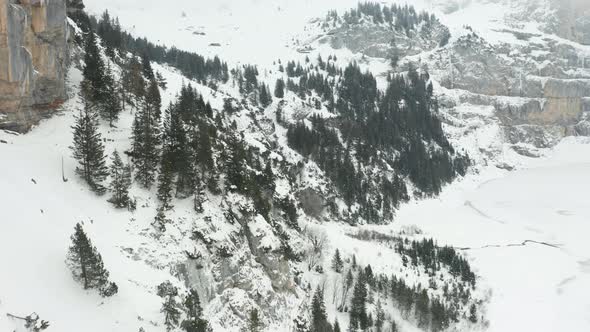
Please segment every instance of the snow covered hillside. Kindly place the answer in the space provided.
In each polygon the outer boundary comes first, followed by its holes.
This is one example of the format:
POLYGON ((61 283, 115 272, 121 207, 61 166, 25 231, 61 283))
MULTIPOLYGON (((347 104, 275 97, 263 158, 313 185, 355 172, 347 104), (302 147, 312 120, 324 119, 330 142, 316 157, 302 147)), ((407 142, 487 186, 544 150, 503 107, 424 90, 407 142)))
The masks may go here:
POLYGON ((406 2, 385 1, 356 10, 358 0, 247 0, 193 1, 84 0, 87 12, 99 18, 106 9, 131 36, 216 59, 203 65, 192 54, 155 54, 162 49, 145 47, 142 40, 124 43, 113 51, 105 25, 96 28, 99 56, 113 73, 122 110, 112 126, 103 118, 98 127, 106 157, 118 150, 135 178, 124 210, 110 203, 111 191, 100 197, 76 171, 79 162, 72 157, 72 133, 79 111, 87 107, 90 57, 83 55, 89 33, 74 29, 80 44, 74 46, 67 81, 69 98, 56 113, 25 134, 0 130, 0 332, 41 332, 22 319, 32 313, 49 322, 48 332, 278 331, 315 332, 358 331, 464 331, 517 332, 590 331, 590 227, 590 207, 585 196, 590 184, 590 68, 590 45, 585 45, 583 3, 574 16, 555 0, 413 0, 418 20, 402 25, 398 18, 415 10, 403 9, 406 2), (119 292, 106 298, 73 279, 68 253, 75 224, 80 223, 100 255, 119 292), (161 98, 161 113, 155 121, 156 137, 153 186, 142 186, 137 151, 138 123, 150 109, 148 98, 125 88, 135 82, 152 83, 161 98), (381 5, 400 4, 396 25, 382 18, 381 5), (206 138, 209 163, 205 166, 199 154, 206 138), (192 310, 188 300, 197 292, 201 307, 192 310), (184 193, 182 161, 187 165, 184 193))

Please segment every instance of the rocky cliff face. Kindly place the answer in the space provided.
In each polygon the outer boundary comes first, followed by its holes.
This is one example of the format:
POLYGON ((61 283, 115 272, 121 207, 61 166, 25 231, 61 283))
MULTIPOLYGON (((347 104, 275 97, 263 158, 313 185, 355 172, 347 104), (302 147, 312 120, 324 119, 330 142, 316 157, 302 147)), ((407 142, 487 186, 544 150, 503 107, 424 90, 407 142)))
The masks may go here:
POLYGON ((54 109, 66 98, 65 79, 68 57, 68 44, 69 36, 65 0, 0 0, 0 128, 23 132, 27 130, 49 111, 54 109))

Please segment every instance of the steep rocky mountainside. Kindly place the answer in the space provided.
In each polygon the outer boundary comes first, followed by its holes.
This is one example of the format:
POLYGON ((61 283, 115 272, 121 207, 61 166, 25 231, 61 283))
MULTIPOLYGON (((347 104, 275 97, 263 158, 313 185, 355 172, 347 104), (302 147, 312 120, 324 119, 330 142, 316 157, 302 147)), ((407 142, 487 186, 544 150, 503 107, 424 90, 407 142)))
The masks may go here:
POLYGON ((12 0, 0 0, 0 128, 8 129, 16 131, 26 131, 49 111, 53 110, 66 99, 66 91, 65 80, 69 53, 68 46, 70 34, 67 21, 65 0, 26 0, 22 1, 12 0))
POLYGON ((353 20, 346 16, 330 14, 326 19, 313 25, 322 28, 317 33, 320 38, 308 40, 307 49, 313 49, 327 43, 336 48, 343 47, 367 57, 366 63, 379 63, 379 59, 401 59, 396 70, 403 71, 410 64, 428 71, 443 89, 435 89, 440 97, 441 105, 449 110, 448 114, 455 114, 454 107, 462 105, 493 106, 495 115, 504 128, 505 140, 513 144, 526 143, 537 148, 553 146, 565 136, 576 135, 589 135, 590 122, 586 121, 590 110, 590 50, 586 45, 585 35, 590 29, 586 24, 590 15, 588 2, 582 1, 563 1, 535 0, 516 2, 498 0, 494 1, 436 1, 431 4, 448 14, 441 23, 438 19, 419 22, 415 28, 401 31, 396 27, 367 10, 353 20), (474 26, 467 25, 457 26, 458 15, 472 16, 474 26), (487 11, 491 15, 478 21, 477 16, 487 11), (449 38, 449 30, 444 24, 450 24, 453 36, 449 38))
MULTIPOLYGON (((470 196, 468 190, 542 156, 567 135, 590 135, 590 50, 585 45, 585 3, 562 7, 553 1, 424 1, 441 16, 407 6, 366 3, 341 11, 343 0, 329 2, 340 10, 320 13, 300 35, 289 36, 285 53, 270 62, 246 64, 239 59, 226 63, 223 54, 234 39, 210 39, 243 30, 231 18, 231 24, 203 26, 180 6, 136 0, 95 2, 96 17, 67 26, 63 1, 7 1, 0 8, 6 45, 0 43, 0 59, 6 54, 6 79, 0 85, 0 126, 0 145, 2 185, 0 200, 11 223, 0 234, 0 261, 8 267, 0 279, 0 330, 30 331, 22 317, 34 311, 51 322, 48 332, 193 331, 186 322, 197 311, 214 331, 336 331, 336 321, 342 330, 422 332, 427 331, 484 331, 490 326, 489 316, 512 323, 498 305, 511 312, 501 288, 491 289, 486 268, 472 266, 489 255, 482 249, 542 246, 545 257, 566 262, 576 259, 587 270, 585 257, 561 257, 553 238, 526 224, 526 232, 480 207, 503 210, 508 204, 470 196), (112 205, 115 188, 104 189, 109 197, 99 196, 80 174, 78 162, 72 156, 72 127, 78 124, 77 112, 88 108, 90 65, 101 62, 118 102, 97 111, 97 136, 108 156, 118 151, 133 178, 127 203, 112 205), (80 223, 100 253, 118 292, 106 298, 74 281, 64 262, 75 224, 80 223), (166 29, 171 38, 187 33, 190 43, 165 47, 160 40, 141 37, 166 29), (14 134, 35 124, 50 108, 58 111, 26 135, 14 134), (208 57, 186 51, 194 40, 204 44, 203 51, 220 57, 208 57), (460 20, 457 16, 489 12, 490 21, 460 20), (131 8, 121 20, 101 11, 122 8, 131 8), (139 17, 149 22, 150 30, 125 21, 139 17), (437 204, 459 206, 457 214, 440 211, 437 204), (201 305, 190 309, 188 297, 197 292, 201 305), (144 136, 154 140, 143 152, 138 141, 144 136), (154 29, 149 13, 168 23, 154 29), (422 225, 445 236, 440 243, 422 225), (115 119, 102 114, 120 107, 115 119), (163 17, 165 10, 181 17, 163 17), (146 186, 139 173, 149 174, 146 186), (68 56, 76 60, 67 68, 68 56)), ((290 1, 255 2, 280 14, 290 1)), ((523 254, 506 253, 503 259, 521 266, 523 254)), ((550 279, 552 285, 560 282, 557 297, 572 279, 550 279)), ((497 269, 504 279, 518 278, 510 269, 497 269)), ((254 51, 237 47, 242 52, 267 53, 264 47, 254 51)), ((231 4, 233 0, 218 5, 224 13, 231 4)), ((560 209, 559 216, 570 216, 572 212, 560 209)))

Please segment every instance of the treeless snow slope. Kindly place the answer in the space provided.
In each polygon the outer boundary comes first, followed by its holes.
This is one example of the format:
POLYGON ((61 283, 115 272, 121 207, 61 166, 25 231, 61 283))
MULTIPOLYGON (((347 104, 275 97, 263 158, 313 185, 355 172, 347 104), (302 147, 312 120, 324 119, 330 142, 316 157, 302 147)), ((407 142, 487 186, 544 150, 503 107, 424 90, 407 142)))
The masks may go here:
MULTIPOLYGON (((266 67, 279 58, 283 60, 297 59, 306 56, 298 53, 292 45, 297 43, 297 38, 306 38, 305 30, 310 20, 324 17, 331 10, 337 10, 341 13, 356 6, 359 0, 192 0, 149 1, 140 0, 86 0, 85 3, 90 13, 98 15, 108 9, 111 14, 120 18, 122 26, 137 36, 144 36, 153 41, 210 56, 220 55, 222 59, 234 63, 251 63, 266 67)), ((417 1, 385 1, 391 3, 412 4, 419 9, 427 7, 424 0, 417 1)))

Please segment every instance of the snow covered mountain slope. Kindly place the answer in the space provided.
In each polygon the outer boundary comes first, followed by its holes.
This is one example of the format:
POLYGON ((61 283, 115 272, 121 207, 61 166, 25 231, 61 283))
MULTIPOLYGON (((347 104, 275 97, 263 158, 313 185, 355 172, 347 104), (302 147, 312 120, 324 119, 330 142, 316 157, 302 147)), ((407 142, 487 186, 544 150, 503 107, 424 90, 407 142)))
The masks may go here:
MULTIPOLYGON (((81 77, 79 68, 69 70, 70 99, 58 115, 45 121, 24 136, 0 131, 0 201, 3 218, 0 226, 0 331, 25 331, 22 321, 4 313, 22 316, 35 312, 52 323, 48 331, 73 332, 135 331, 162 332, 166 330, 156 285, 169 279, 183 292, 190 288, 198 290, 207 320, 214 331, 243 331, 252 309, 260 309, 264 331, 294 331, 300 318, 308 314, 314 289, 322 286, 329 321, 338 320, 343 331, 348 327, 346 274, 333 271, 331 260, 337 248, 343 258, 344 272, 369 265, 374 276, 400 277, 412 286, 420 284, 428 294, 452 304, 452 292, 464 291, 459 277, 446 266, 431 275, 422 265, 413 266, 399 247, 403 240, 435 239, 440 246, 449 245, 467 257, 477 277, 477 287, 467 287, 467 295, 458 312, 459 322, 448 328, 453 331, 590 331, 590 248, 584 237, 590 230, 587 221, 590 215, 584 194, 589 185, 590 141, 580 136, 562 139, 584 114, 567 123, 531 123, 520 111, 538 112, 547 101, 546 89, 551 78, 572 83, 583 106, 587 73, 583 59, 589 47, 547 33, 538 20, 552 13, 546 2, 482 1, 422 1, 412 2, 418 8, 433 11, 452 33, 449 45, 440 47, 438 41, 403 59, 399 71, 410 61, 428 65, 440 103, 445 132, 453 146, 468 153, 475 164, 466 176, 445 187, 439 198, 413 199, 401 206, 392 225, 348 225, 343 219, 315 218, 298 209, 300 230, 289 229, 287 242, 277 236, 273 225, 259 215, 227 216, 251 211, 251 202, 238 194, 216 195, 207 192, 203 213, 195 213, 190 199, 176 200, 165 232, 157 232, 152 225, 158 204, 154 190, 132 189, 138 208, 133 212, 116 210, 103 198, 97 197, 74 172, 75 164, 70 149, 75 110, 82 106, 77 93, 81 77), (81 221, 120 289, 116 296, 105 299, 75 283, 64 261, 75 223, 81 221), (277 248, 286 242, 298 253, 314 253, 317 243, 320 252, 299 262, 277 259, 277 248), (518 93, 505 87, 520 88, 520 71, 509 71, 510 66, 539 70, 527 76, 532 92, 518 93), (541 13, 522 26, 514 25, 530 3, 541 13), (474 323, 470 322, 470 304, 478 305, 474 323), (448 53, 455 68, 448 71, 448 53), (570 63, 563 59, 581 54, 570 63), (502 75, 487 75, 496 69, 502 75)), ((207 55, 219 55, 232 66, 247 63, 259 65, 259 79, 271 85, 281 76, 274 62, 337 55, 336 65, 344 67, 353 59, 376 76, 379 88, 387 87, 388 60, 319 42, 326 34, 320 23, 333 8, 341 13, 357 4, 353 0, 289 1, 192 1, 86 0, 87 7, 97 15, 107 8, 133 34, 158 42, 207 55)), ((323 105, 317 110, 293 93, 263 109, 251 105, 230 82, 211 89, 193 81, 192 85, 210 102, 215 114, 222 113, 225 98, 234 97, 243 108, 223 120, 228 123, 235 121, 235 132, 243 133, 246 145, 291 168, 274 165, 277 197, 292 198, 307 186, 333 197, 327 177, 317 165, 289 147, 285 127, 277 119, 278 106, 290 121, 316 114, 329 119, 333 116, 323 105)), ((365 305, 376 317, 378 301, 384 305, 386 322, 396 321, 399 331, 416 332, 428 329, 396 302, 374 289, 365 305)), ((115 128, 100 124, 108 152, 129 150, 133 113, 127 108, 115 128)), ((168 89, 162 92, 163 106, 174 100, 188 80, 172 68, 153 63, 153 68, 168 80, 168 89)))

